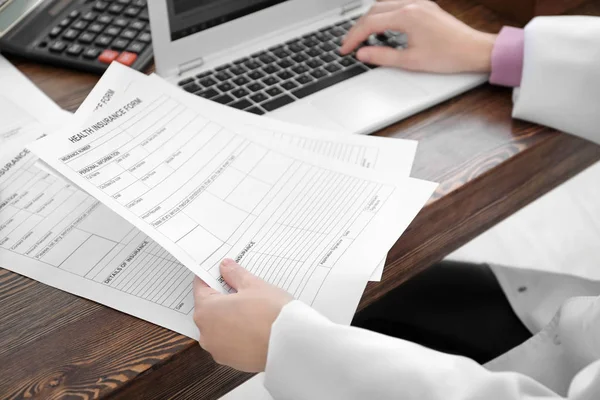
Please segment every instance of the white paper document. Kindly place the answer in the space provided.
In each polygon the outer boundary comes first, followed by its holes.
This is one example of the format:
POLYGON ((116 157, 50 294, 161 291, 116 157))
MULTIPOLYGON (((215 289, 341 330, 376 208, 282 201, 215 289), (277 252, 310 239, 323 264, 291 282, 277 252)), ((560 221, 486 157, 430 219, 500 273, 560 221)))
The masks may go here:
POLYGON ((227 111, 203 113, 197 111, 197 104, 183 93, 169 94, 138 90, 130 99, 111 109, 101 110, 78 132, 62 132, 31 146, 49 165, 100 200, 156 241, 213 287, 221 287, 217 264, 225 256, 236 258, 253 273, 284 288, 335 320, 348 322, 373 267, 391 246, 432 193, 435 185, 427 182, 387 177, 380 173, 336 162, 286 146, 275 147, 267 141, 255 139, 238 132, 239 128, 228 123, 227 111))

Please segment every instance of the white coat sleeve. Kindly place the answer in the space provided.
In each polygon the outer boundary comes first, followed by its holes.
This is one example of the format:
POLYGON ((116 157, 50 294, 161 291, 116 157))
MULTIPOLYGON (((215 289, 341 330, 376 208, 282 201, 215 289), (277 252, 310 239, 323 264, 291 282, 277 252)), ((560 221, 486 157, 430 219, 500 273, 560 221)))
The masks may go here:
POLYGON ((526 26, 524 34, 524 53, 523 74, 520 88, 515 90, 515 104, 513 112, 514 117, 554 128, 589 140, 600 144, 600 17, 582 16, 561 16, 557 17, 537 17, 526 26))
MULTIPOLYGON (((563 398, 525 375, 503 372, 491 372, 470 359, 437 352, 403 340, 389 337, 357 328, 334 324, 311 308, 295 300, 284 308, 272 328, 265 379, 265 386, 276 400, 282 399, 297 400, 339 399, 348 400, 376 399, 431 400, 468 400, 475 399, 498 400, 546 400, 563 398)), ((588 399, 589 381, 585 379, 585 384, 580 384, 569 395, 569 399, 579 400, 588 399)), ((600 382, 600 362, 590 365, 592 371, 582 371, 600 382)))

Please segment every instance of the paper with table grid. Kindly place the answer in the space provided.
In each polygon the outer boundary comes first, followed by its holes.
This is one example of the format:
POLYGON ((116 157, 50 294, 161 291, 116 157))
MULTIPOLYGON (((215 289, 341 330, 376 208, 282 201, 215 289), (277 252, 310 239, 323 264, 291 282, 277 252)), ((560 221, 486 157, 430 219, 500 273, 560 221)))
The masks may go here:
POLYGON ((33 149, 58 171, 86 190, 154 239, 178 259, 213 286, 219 287, 218 261, 226 256, 233 256, 258 275, 289 290, 297 297, 313 305, 335 320, 349 320, 370 273, 378 260, 372 255, 385 253, 431 194, 434 185, 420 181, 384 177, 366 169, 344 165, 296 150, 277 148, 238 133, 226 123, 228 113, 204 115, 193 110, 198 107, 183 93, 166 94, 139 91, 120 107, 100 112, 79 132, 63 132, 34 145, 33 149))

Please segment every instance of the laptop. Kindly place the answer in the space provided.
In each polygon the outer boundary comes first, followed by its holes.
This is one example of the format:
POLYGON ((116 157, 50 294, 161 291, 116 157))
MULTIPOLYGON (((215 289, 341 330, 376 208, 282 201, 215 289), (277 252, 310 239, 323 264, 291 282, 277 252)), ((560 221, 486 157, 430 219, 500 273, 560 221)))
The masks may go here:
MULTIPOLYGON (((488 77, 478 74, 442 75, 411 72, 362 64, 352 55, 342 56, 338 51, 343 38, 359 17, 369 10, 374 1, 322 0, 154 0, 148 2, 156 69, 159 75, 190 93, 245 111, 305 125, 354 133, 368 134, 482 84, 488 77)), ((386 32, 369 38, 368 44, 394 47, 402 51, 406 46, 406 37, 400 32, 386 32)))

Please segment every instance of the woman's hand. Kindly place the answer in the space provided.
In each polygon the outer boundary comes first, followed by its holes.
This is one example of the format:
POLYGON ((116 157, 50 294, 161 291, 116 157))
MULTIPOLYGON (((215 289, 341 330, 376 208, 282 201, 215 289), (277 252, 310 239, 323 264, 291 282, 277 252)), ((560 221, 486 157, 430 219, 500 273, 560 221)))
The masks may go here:
POLYGON ((408 48, 397 50, 392 48, 367 46, 358 50, 357 58, 366 63, 418 71, 445 73, 476 72, 489 72, 491 68, 491 54, 497 35, 480 32, 468 26, 443 10, 435 3, 428 0, 379 0, 369 12, 358 21, 345 38, 341 51, 343 55, 352 52, 373 34, 378 34, 390 31, 405 33, 408 38, 408 48))
POLYGON ((200 345, 213 356, 216 362, 247 372, 261 372, 265 370, 271 327, 283 307, 292 300, 292 295, 256 277, 232 260, 224 259, 220 267, 222 276, 229 285, 238 291, 234 294, 224 295, 211 288, 197 277, 194 283, 194 291, 195 305, 194 320, 200 331, 200 345))

